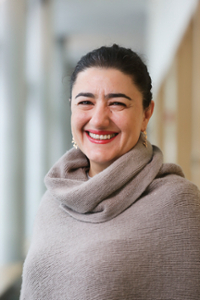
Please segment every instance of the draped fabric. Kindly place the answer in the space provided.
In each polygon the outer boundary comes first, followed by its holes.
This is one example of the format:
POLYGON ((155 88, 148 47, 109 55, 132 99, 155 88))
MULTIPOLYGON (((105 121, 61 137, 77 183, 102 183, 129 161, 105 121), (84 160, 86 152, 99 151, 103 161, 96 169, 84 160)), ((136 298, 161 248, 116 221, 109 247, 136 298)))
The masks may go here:
POLYGON ((197 187, 185 179, 180 167, 174 164, 163 164, 161 150, 149 143, 144 148, 142 135, 136 146, 118 159, 105 170, 88 180, 87 173, 89 166, 88 160, 80 150, 73 149, 68 152, 54 165, 45 178, 47 190, 43 198, 37 215, 32 242, 24 266, 21 299, 59 299, 95 300, 139 299, 143 300, 157 299, 198 300, 200 296, 200 195, 197 187))

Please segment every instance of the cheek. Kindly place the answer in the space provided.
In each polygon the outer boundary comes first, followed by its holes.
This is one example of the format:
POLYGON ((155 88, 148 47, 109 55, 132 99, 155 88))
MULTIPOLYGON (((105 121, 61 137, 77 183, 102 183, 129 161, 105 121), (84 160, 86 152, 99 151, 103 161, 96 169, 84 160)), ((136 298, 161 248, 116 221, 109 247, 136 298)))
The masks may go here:
POLYGON ((129 134, 131 132, 138 126, 136 119, 136 116, 132 113, 128 113, 128 115, 126 111, 123 114, 123 112, 116 114, 113 117, 112 121, 116 124, 118 128, 125 133, 129 134))
POLYGON ((132 114, 128 116, 127 115, 122 118, 120 123, 120 119, 118 123, 121 130, 122 131, 131 137, 132 136, 138 136, 140 133, 142 126, 142 115, 140 114, 132 114))
POLYGON ((86 114, 84 112, 76 111, 72 111, 71 120, 71 125, 72 129, 76 130, 80 129, 88 122, 88 118, 86 114))

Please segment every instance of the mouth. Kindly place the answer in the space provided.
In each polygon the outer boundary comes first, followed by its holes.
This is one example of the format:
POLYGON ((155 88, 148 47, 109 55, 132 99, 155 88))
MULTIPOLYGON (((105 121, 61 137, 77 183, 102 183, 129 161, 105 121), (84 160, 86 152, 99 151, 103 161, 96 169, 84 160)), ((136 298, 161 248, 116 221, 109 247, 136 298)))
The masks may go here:
POLYGON ((116 133, 106 135, 102 135, 101 133, 101 135, 92 133, 90 132, 88 132, 88 135, 94 139, 99 140, 109 140, 117 135, 116 133))
POLYGON ((90 131, 86 131, 87 137, 88 135, 89 140, 95 143, 102 144, 111 142, 118 134, 119 133, 107 132, 98 132, 98 134, 90 131))

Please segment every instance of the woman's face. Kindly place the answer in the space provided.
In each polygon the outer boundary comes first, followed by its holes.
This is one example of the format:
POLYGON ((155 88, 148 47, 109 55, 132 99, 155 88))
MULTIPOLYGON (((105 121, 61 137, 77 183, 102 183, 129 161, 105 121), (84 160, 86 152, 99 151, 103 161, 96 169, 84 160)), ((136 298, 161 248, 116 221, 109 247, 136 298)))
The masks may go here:
POLYGON ((80 149, 88 158, 90 162, 89 176, 93 176, 107 167, 118 158, 135 146, 140 136, 140 132, 145 130, 153 111, 153 102, 147 110, 143 110, 142 99, 142 94, 129 76, 116 69, 107 69, 93 67, 79 73, 72 90, 71 108, 72 112, 71 123, 72 133, 77 144, 80 149))

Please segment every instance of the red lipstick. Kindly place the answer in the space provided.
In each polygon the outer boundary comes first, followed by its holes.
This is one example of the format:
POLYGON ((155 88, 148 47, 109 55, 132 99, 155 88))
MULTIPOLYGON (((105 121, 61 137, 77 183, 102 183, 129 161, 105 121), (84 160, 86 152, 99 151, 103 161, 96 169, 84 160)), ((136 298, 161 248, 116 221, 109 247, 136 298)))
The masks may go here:
POLYGON ((92 143, 99 144, 106 144, 112 142, 116 137, 118 133, 111 131, 102 131, 92 130, 88 130, 90 131, 85 131, 88 138, 92 143), (89 132, 94 133, 92 134, 103 135, 108 135, 115 134, 115 136, 109 139, 96 139, 92 138, 89 134, 89 132))

